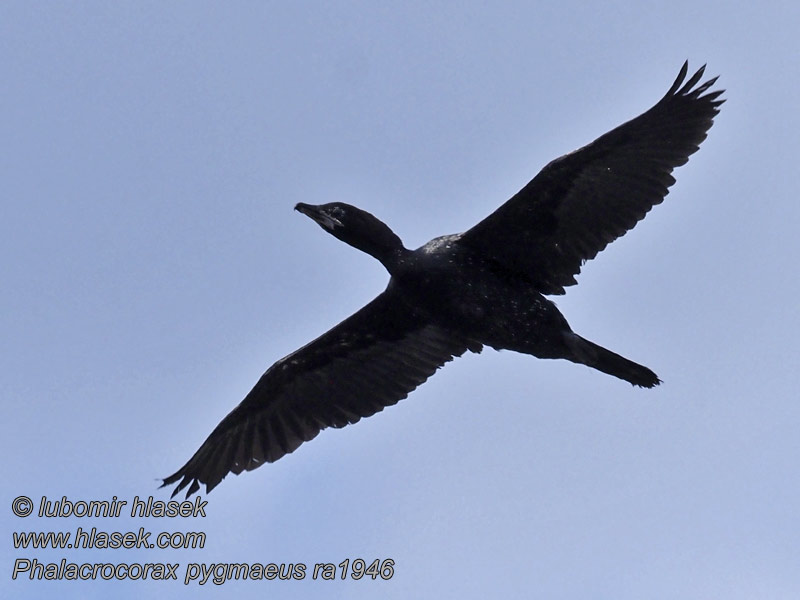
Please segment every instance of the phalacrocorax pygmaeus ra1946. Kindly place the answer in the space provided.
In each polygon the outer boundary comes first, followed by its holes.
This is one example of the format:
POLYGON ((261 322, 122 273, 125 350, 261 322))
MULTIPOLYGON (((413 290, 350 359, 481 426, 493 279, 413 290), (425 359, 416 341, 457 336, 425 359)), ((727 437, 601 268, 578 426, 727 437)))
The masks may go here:
POLYGON ((173 496, 188 485, 187 497, 204 484, 209 492, 230 472, 237 474, 283 457, 327 427, 345 427, 400 401, 447 362, 469 350, 478 353, 485 346, 525 353, 541 358, 561 358, 588 366, 647 389, 661 383, 654 372, 578 336, 546 295, 561 294, 573 283, 583 264, 636 225, 655 204, 661 203, 673 182, 672 169, 684 164, 705 138, 722 103, 720 91, 707 92, 717 78, 698 85, 705 68, 698 70, 685 84, 688 62, 664 97, 648 111, 576 151, 552 161, 516 195, 465 233, 435 238, 417 250, 407 250, 389 227, 364 210, 339 202, 317 206, 301 203, 295 207, 332 235, 380 260, 391 276, 387 289, 371 302, 325 334, 270 366, 243 401, 222 420, 184 467, 162 481, 164 486, 178 482, 173 496))

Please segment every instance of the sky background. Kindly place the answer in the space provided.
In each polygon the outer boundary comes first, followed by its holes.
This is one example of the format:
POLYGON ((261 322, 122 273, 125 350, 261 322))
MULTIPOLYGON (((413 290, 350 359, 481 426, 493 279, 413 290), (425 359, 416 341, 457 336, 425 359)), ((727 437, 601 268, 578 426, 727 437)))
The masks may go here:
POLYGON ((341 2, 109 2, 0 4, 0 326, 2 478, 0 588, 4 597, 117 598, 375 598, 800 598, 800 412, 797 158, 800 154, 800 5, 796 2, 680 2, 341 2), (452 362, 405 401, 353 427, 328 431, 277 463, 225 481, 209 495, 205 519, 21 519, 9 511, 13 497, 132 500, 136 496, 168 500, 157 479, 178 469, 270 364, 327 330, 381 292, 389 278, 378 262, 325 234, 292 206, 341 200, 363 207, 391 225, 409 247, 468 228, 504 202, 550 161, 646 110, 666 92, 686 58, 693 70, 706 62, 728 99, 700 151, 682 168, 666 202, 590 264, 558 304, 577 333, 654 369, 665 384, 646 391, 579 365, 490 350, 452 362), (179 562, 181 579, 187 563, 338 563, 347 558, 395 560, 390 581, 252 581, 184 586, 182 582, 45 582, 10 579, 13 562, 22 556, 45 562, 179 562), (205 531, 204 550, 16 550, 11 531, 74 531, 78 526, 106 531, 205 531))

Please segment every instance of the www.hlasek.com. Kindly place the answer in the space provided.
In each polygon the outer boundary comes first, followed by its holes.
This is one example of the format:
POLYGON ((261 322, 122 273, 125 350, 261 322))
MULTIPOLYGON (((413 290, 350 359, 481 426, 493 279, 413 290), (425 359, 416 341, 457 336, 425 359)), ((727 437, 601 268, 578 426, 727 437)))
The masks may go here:
MULTIPOLYGON (((366 578, 387 580, 393 578, 395 561, 391 558, 370 560, 348 558, 338 563, 317 563, 310 565, 299 563, 187 563, 180 574, 185 586, 191 583, 220 585, 231 580, 302 580, 308 577, 314 580, 359 579, 366 578)), ((206 547, 206 533, 198 531, 163 531, 156 534, 141 527, 136 531, 102 531, 95 527, 78 527, 75 531, 65 532, 43 531, 19 531, 13 533, 13 545, 16 550, 59 549, 197 549, 206 547)), ((180 563, 132 563, 120 562, 76 563, 62 557, 58 562, 43 562, 34 557, 25 556, 15 560, 11 579, 46 580, 179 580, 180 563)), ((37 512, 35 502, 26 496, 19 496, 12 502, 12 512, 19 517, 36 516, 49 519, 71 517, 118 518, 129 503, 114 496, 111 500, 72 501, 64 497, 55 501, 42 496, 37 512)), ((205 517, 206 502, 198 496, 193 500, 166 502, 137 496, 132 500, 129 514, 133 518, 176 518, 205 517)))

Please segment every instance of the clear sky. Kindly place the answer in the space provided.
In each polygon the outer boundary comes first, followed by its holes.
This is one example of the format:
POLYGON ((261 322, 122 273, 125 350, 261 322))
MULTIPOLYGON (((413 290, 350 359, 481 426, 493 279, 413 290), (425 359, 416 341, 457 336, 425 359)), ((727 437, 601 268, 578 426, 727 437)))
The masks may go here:
POLYGON ((3 483, 0 588, 8 598, 195 598, 433 598, 794 599, 800 597, 800 449, 797 158, 800 154, 800 8, 797 2, 678 2, 342 2, 0 3, 0 283, 3 483), (230 476, 209 495, 204 518, 18 518, 9 510, 15 497, 87 500, 169 499, 156 480, 178 469, 271 363, 325 331, 382 291, 389 277, 376 261, 330 237, 291 208, 298 202, 350 201, 389 223, 409 247, 468 228, 511 196, 547 163, 652 106, 667 90, 685 59, 719 78, 728 100, 699 153, 680 169, 670 195, 636 229, 585 266, 578 285, 556 300, 577 333, 655 369, 665 384, 645 391, 582 366, 489 350, 454 361, 400 404, 350 428, 326 431, 290 456, 240 477, 230 476), (22 550, 12 545, 12 532, 77 530, 206 532, 204 549, 22 550), (57 563, 179 563, 179 581, 11 581, 17 557, 57 563), (304 563, 310 571, 304 580, 182 584, 189 563, 304 563), (312 580, 313 564, 359 558, 395 560, 391 580, 312 580))

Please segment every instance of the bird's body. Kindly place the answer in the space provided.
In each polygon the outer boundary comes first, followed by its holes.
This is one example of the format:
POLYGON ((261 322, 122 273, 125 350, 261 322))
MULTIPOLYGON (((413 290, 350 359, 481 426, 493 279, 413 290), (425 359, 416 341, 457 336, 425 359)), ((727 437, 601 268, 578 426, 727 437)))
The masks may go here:
POLYGON ((432 321, 447 329, 461 332, 469 339, 498 350, 508 349, 531 354, 540 358, 553 358, 564 332, 569 330, 567 322, 553 303, 536 290, 525 276, 512 272, 461 243, 462 235, 450 235, 436 238, 419 248, 406 254, 390 280, 389 288, 405 298, 420 310, 425 312, 432 321))
POLYGON ((297 204, 296 209, 316 221, 326 232, 380 260, 391 276, 386 290, 359 311, 317 339, 275 363, 263 375, 248 395, 217 427, 185 466, 164 480, 164 485, 178 483, 173 495, 189 485, 187 495, 197 491, 202 482, 210 492, 228 472, 239 473, 279 459, 328 427, 344 427, 400 401, 445 363, 467 351, 480 352, 484 347, 517 351, 541 358, 562 358, 591 367, 643 388, 660 384, 655 372, 576 335, 547 295, 563 294, 583 265, 615 239, 629 230, 666 196, 675 166, 683 165, 705 137, 722 102, 719 91, 707 92, 715 78, 698 86, 702 68, 684 84, 686 63, 671 89, 652 109, 578 150, 549 163, 523 190, 466 233, 437 237, 416 250, 406 249, 395 232, 368 212, 340 202, 321 205, 297 204))

